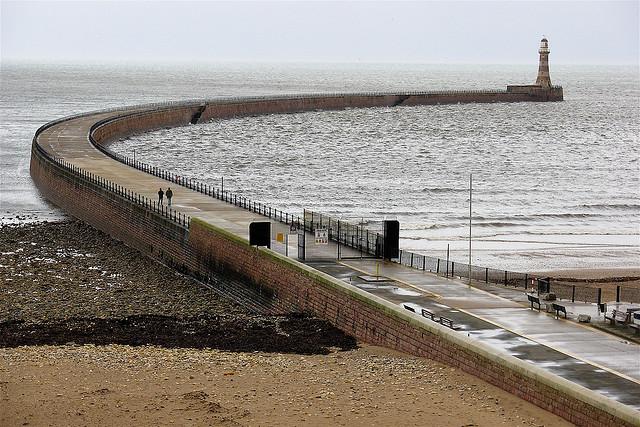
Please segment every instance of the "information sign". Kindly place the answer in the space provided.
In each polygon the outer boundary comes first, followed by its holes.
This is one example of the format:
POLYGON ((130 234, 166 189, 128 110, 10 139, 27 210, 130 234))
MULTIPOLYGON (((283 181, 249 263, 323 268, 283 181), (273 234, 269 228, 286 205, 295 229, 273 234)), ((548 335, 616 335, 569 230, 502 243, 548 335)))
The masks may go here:
POLYGON ((315 243, 317 244, 324 245, 328 244, 329 239, 328 238, 328 230, 325 228, 316 228, 315 231, 315 243))

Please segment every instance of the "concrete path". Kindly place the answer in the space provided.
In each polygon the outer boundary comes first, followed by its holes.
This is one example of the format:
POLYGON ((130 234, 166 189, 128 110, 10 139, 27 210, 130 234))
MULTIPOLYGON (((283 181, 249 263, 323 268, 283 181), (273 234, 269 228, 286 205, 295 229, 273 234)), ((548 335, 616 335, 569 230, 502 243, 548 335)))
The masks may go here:
MULTIPOLYGON (((308 264, 393 303, 419 308, 426 308, 452 319, 460 328, 460 332, 490 344, 494 347, 635 408, 640 410, 640 347, 594 329, 563 320, 557 320, 547 314, 531 311, 517 299, 524 297, 505 298, 505 291, 489 292, 469 287, 461 282, 440 277, 393 263, 381 264, 380 274, 390 279, 383 282, 368 282, 358 277, 364 274, 375 275, 377 261, 353 259, 336 261, 337 247, 333 244, 323 246, 308 245, 308 264)), ((38 140, 45 150, 52 154, 155 201, 158 189, 171 187, 174 193, 174 208, 179 212, 216 225, 241 237, 248 238, 248 225, 254 221, 266 221, 265 217, 174 184, 114 161, 90 145, 87 138, 90 126, 97 121, 115 113, 101 113, 65 122, 44 131, 38 140)), ((274 233, 289 230, 286 225, 273 222, 274 233)), ((289 255, 295 257, 297 250, 295 240, 289 243, 289 255)), ((274 242, 273 249, 285 254, 285 245, 274 242)), ((341 255, 357 257, 359 253, 344 248, 341 255)), ((308 235, 308 242, 312 242, 312 236, 308 235)))
POLYGON ((438 315, 452 319, 460 331, 487 343, 509 354, 537 365, 558 375, 634 407, 640 409, 640 346, 625 341, 595 329, 532 310, 521 304, 469 286, 461 282, 410 269, 394 263, 384 263, 379 267, 380 275, 389 279, 383 282, 367 282, 358 278, 364 274, 376 274, 376 260, 350 260, 336 263, 309 261, 310 265, 395 303, 412 307, 419 313, 423 307, 438 315))

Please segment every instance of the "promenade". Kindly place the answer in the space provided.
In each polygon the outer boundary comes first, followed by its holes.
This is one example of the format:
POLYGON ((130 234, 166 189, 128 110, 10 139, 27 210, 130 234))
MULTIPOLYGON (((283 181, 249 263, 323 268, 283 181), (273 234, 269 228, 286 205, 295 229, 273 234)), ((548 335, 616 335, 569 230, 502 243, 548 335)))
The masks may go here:
MULTIPOLYGON (((312 236, 307 234, 307 265, 398 306, 415 308, 417 318, 422 308, 453 320, 458 333, 487 344, 497 351, 510 355, 630 407, 640 411, 640 346, 589 327, 530 310, 522 293, 488 285, 484 290, 471 287, 457 280, 448 279, 393 263, 383 263, 378 260, 356 258, 357 252, 347 248, 342 249, 343 259, 336 259, 337 248, 334 243, 321 246, 314 246, 312 236), (385 278, 381 281, 367 281, 360 276, 377 274, 385 278)), ((152 200, 157 200, 157 189, 171 187, 173 191, 173 208, 180 213, 206 222, 247 240, 250 222, 268 220, 263 216, 188 189, 115 161, 102 153, 88 142, 87 136, 92 125, 100 120, 115 115, 107 112, 95 114, 70 120, 44 130, 38 137, 37 142, 49 154, 152 200)), ((289 226, 272 220, 273 232, 286 232, 289 226)), ((272 249, 284 255, 285 246, 274 241, 272 249)), ((295 244, 290 241, 288 255, 295 258, 297 253, 295 244)))

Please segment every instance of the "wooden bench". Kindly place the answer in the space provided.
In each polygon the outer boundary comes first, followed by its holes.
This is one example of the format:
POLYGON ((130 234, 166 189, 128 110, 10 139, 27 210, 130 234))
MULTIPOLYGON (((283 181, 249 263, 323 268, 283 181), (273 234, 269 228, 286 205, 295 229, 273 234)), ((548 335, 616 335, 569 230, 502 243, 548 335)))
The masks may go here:
POLYGON ((530 303, 530 308, 532 309, 536 308, 534 306, 534 304, 537 304, 537 310, 541 310, 541 306, 539 298, 535 296, 528 294, 527 297, 530 303))
POLYGON ((611 325, 617 325, 615 324, 620 323, 624 324, 629 323, 629 314, 631 313, 625 313, 625 312, 614 309, 613 309, 610 317, 605 314, 605 320, 609 320, 611 323, 611 325))
POLYGON ((435 319, 435 314, 429 310, 423 308, 421 312, 423 317, 428 318, 433 321, 437 321, 436 317, 435 319))
POLYGON ((565 306, 553 303, 552 306, 556 314, 556 318, 557 318, 559 317, 559 313, 563 313, 565 319, 567 318, 567 314, 565 306))

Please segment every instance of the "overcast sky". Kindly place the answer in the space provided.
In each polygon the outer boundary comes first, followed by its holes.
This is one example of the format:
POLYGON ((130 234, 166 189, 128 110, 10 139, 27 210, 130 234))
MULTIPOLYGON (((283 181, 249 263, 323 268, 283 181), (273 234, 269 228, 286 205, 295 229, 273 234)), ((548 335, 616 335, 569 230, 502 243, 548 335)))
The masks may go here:
POLYGON ((93 60, 103 61, 148 60, 202 61, 267 61, 478 63, 537 63, 537 46, 542 35, 549 37, 552 63, 560 64, 639 64, 639 1, 588 1, 566 2, 537 1, 413 2, 190 2, 168 1, 37 2, 1 0, 1 36, 2 60, 70 61, 93 60))

